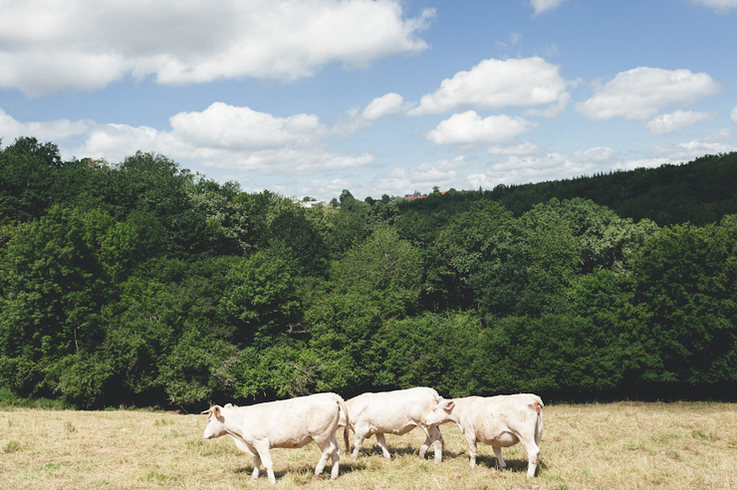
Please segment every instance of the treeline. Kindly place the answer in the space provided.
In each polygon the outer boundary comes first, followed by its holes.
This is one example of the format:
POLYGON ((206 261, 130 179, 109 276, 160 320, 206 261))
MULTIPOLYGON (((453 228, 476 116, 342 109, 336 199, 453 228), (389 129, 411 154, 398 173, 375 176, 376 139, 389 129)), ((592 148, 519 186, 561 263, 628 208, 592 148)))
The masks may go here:
POLYGON ((737 198, 733 183, 737 181, 737 153, 716 155, 706 155, 687 164, 676 165, 666 164, 656 168, 641 168, 630 171, 613 171, 607 174, 556 181, 507 186, 501 183, 492 190, 466 191, 451 191, 444 196, 437 189, 425 199, 400 202, 400 207, 408 207, 421 212, 435 212, 446 208, 450 210, 466 209, 478 199, 498 200, 517 216, 539 204, 554 198, 561 200, 584 198, 611 209, 622 217, 631 218, 636 221, 647 218, 663 226, 689 222, 699 226, 719 221, 724 215, 737 213, 737 198))
POLYGON ((524 196, 536 193, 528 186, 441 193, 407 204, 386 199, 358 201, 347 190, 340 195, 340 210, 306 209, 277 193, 244 193, 235 182, 220 184, 186 170, 164 156, 138 152, 117 165, 89 159, 62 161, 56 145, 21 137, 0 152, 0 398, 60 397, 83 408, 124 405, 202 407, 209 401, 254 401, 330 390, 349 396, 364 391, 427 385, 447 396, 535 391, 547 398, 735 398, 737 383, 737 225, 735 185, 725 186, 722 177, 736 170, 737 154, 708 156, 686 165, 661 167, 653 175, 688 175, 641 188, 659 191, 635 193, 610 208, 595 201, 614 180, 636 182, 642 170, 572 180, 570 185, 592 184, 577 195, 549 195, 560 183, 540 183, 541 202, 524 196), (615 212, 640 201, 676 217, 678 208, 672 200, 689 180, 693 184, 684 209, 703 217, 724 209, 710 221, 661 222, 646 209, 636 218, 615 212), (702 184, 711 180, 718 168, 718 193, 702 184))

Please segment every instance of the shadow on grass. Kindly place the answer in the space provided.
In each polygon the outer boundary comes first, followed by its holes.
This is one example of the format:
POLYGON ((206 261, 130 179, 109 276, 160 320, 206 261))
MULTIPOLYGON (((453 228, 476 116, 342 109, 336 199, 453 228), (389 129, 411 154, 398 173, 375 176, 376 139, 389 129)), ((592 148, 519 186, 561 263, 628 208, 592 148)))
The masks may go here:
MULTIPOLYGON (((393 459, 400 457, 411 457, 413 456, 419 458, 419 447, 414 447, 407 445, 402 446, 397 446, 389 447, 389 452, 393 459)), ((374 456, 383 457, 383 453, 381 447, 377 445, 371 446, 364 446, 358 456, 359 461, 363 457, 370 457, 374 456)), ((444 449, 442 453, 444 461, 447 458, 455 458, 468 453, 464 451, 452 452, 444 449)), ((424 459, 427 460, 434 460, 434 447, 430 446, 426 452, 424 459)), ((341 464, 343 464, 343 459, 345 458, 350 459, 350 454, 345 456, 341 452, 341 464)))
MULTIPOLYGON (((505 458, 506 467, 505 471, 515 473, 525 473, 527 472, 529 461, 525 458, 523 459, 509 459, 505 458)), ((477 465, 482 465, 494 469, 499 469, 498 461, 495 456, 483 455, 477 455, 477 460, 476 458, 477 465)), ((537 475, 542 470, 547 469, 547 465, 542 461, 539 461, 537 467, 537 475)))
MULTIPOLYGON (((393 459, 399 456, 411 456, 413 455, 419 457, 419 447, 411 447, 407 445, 403 447, 389 447, 389 452, 393 459)), ((383 457, 383 452, 380 446, 376 445, 367 447, 365 445, 359 453, 358 458, 376 456, 383 457)), ((430 459, 434 458, 434 449, 432 446, 426 451, 425 459, 430 459)), ((445 450, 442 454, 446 454, 445 450)))
MULTIPOLYGON (((277 481, 281 478, 297 475, 300 475, 305 478, 315 478, 314 472, 317 462, 314 464, 305 464, 297 466, 291 466, 285 469, 274 470, 274 474, 277 481)), ((339 474, 341 475, 364 470, 368 467, 363 462, 349 460, 345 462, 342 456, 339 465, 339 474)), ((248 465, 233 469, 233 473, 238 474, 242 474, 250 479, 253 469, 253 465, 248 465)), ((329 480, 333 461, 329 460, 322 473, 318 478, 329 480)), ((259 479, 268 477, 266 469, 262 464, 260 471, 259 479)))

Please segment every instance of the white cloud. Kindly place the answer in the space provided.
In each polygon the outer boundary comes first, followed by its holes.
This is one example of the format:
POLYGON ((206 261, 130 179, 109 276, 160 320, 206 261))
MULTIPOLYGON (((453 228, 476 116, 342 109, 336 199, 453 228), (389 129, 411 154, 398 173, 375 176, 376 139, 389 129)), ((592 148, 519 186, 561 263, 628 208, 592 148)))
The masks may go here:
POLYGON ((71 121, 66 119, 44 122, 22 122, 18 121, 0 109, 0 137, 4 138, 4 143, 9 144, 17 137, 32 135, 42 141, 56 140, 66 138, 83 134, 88 131, 91 122, 87 121, 71 121))
POLYGON ((547 11, 558 7, 565 0, 531 0, 531 4, 535 11, 535 15, 538 15, 547 11))
POLYGON ((508 145, 496 145, 489 148, 487 153, 497 155, 515 155, 519 156, 539 153, 543 150, 538 146, 526 141, 518 144, 508 145))
POLYGON ((289 81, 313 75, 326 64, 337 62, 348 68, 365 67, 378 60, 394 54, 419 52, 429 46, 418 36, 434 15, 434 9, 427 9, 416 18, 405 18, 400 0, 314 0, 299 2, 284 0, 237 2, 213 2, 194 0, 183 3, 175 0, 114 2, 36 0, 0 3, 0 30, 4 38, 0 46, 0 87, 18 89, 31 96, 43 95, 63 89, 92 90, 103 87, 129 74, 138 79, 154 75, 158 82, 166 84, 202 83, 224 78, 254 77, 268 80, 289 81))
POLYGON ((653 156, 666 159, 670 162, 674 162, 679 161, 686 162, 702 156, 706 154, 716 154, 737 151, 737 146, 731 145, 723 142, 732 138, 732 132, 728 130, 718 130, 702 138, 675 145, 673 144, 667 144, 656 147, 650 152, 653 156))
POLYGON ((255 111, 247 107, 237 107, 217 102, 201 112, 187 112, 176 114, 170 118, 172 131, 161 131, 148 127, 135 127, 117 124, 97 124, 85 136, 85 145, 73 150, 73 154, 79 157, 105 158, 111 161, 120 161, 137 150, 157 152, 179 161, 194 162, 206 167, 230 169, 234 171, 257 171, 267 174, 282 173, 286 175, 301 174, 324 170, 336 170, 365 165, 374 161, 374 156, 368 153, 358 154, 330 153, 327 139, 332 132, 315 115, 299 114, 283 118, 255 111))
POLYGON ((729 10, 737 7, 737 0, 693 0, 698 4, 713 8, 716 12, 725 12, 729 10))
POLYGON ((455 169, 451 168, 443 162, 436 162, 432 164, 424 164, 415 168, 410 171, 410 176, 413 182, 421 189, 431 188, 436 185, 445 188, 451 182, 455 181, 456 177, 456 173, 455 169))
POLYGON ((668 134, 682 131, 684 128, 701 122, 714 120, 718 115, 713 113, 699 112, 677 110, 673 113, 669 114, 662 114, 654 118, 647 124, 647 128, 650 133, 658 135, 668 134))
POLYGON ((104 159, 111 162, 121 162, 127 156, 139 151, 160 153, 175 159, 187 154, 193 149, 190 145, 174 137, 168 132, 145 126, 135 127, 123 124, 96 124, 91 126, 89 132, 84 135, 84 145, 70 150, 71 155, 79 158, 88 157, 95 159, 104 159))
POLYGON ((394 93, 389 93, 381 97, 375 98, 371 103, 367 105, 361 113, 362 118, 369 121, 374 121, 388 115, 394 115, 402 112, 408 108, 401 95, 394 93))
POLYGON ((236 107, 216 101, 203 112, 182 112, 170 118, 171 125, 176 136, 197 146, 250 150, 254 151, 285 146, 295 147, 314 144, 314 140, 320 140, 328 131, 316 115, 300 114, 282 118, 255 111, 247 107, 236 107))
POLYGON ((552 152, 541 155, 529 156, 510 156, 505 160, 491 164, 488 171, 481 173, 472 174, 466 177, 472 188, 483 188, 490 189, 501 183, 507 185, 529 182, 538 182, 580 176, 596 168, 591 163, 575 161, 566 156, 556 152, 552 152))
POLYGON ((715 82, 705 73, 693 73, 685 69, 669 71, 658 68, 641 67, 622 72, 597 91, 595 95, 585 102, 577 104, 576 109, 590 120, 607 120, 617 116, 632 120, 645 120, 652 117, 663 107, 688 105, 715 94, 721 90, 721 86, 715 82))
POLYGON ((432 162, 426 162, 414 168, 394 168, 385 176, 379 179, 375 186, 379 195, 385 194, 402 196, 415 190, 426 193, 431 191, 436 186, 445 191, 453 186, 463 190, 462 181, 456 170, 470 165, 468 159, 462 155, 452 159, 445 159, 432 162))
POLYGON ((333 179, 314 179, 310 181, 310 187, 307 189, 303 189, 303 194, 313 194, 325 196, 339 196, 343 189, 349 189, 353 183, 340 178, 335 178, 333 179))
POLYGON ((533 130, 538 125, 518 116, 512 117, 505 115, 494 115, 482 119, 475 111, 471 110, 460 114, 454 114, 450 118, 440 122, 436 128, 427 133, 426 138, 437 145, 463 145, 486 144, 496 144, 509 141, 519 135, 533 130))
POLYGON ((614 155, 616 153, 614 149, 607 147, 595 147, 584 151, 577 151, 573 154, 575 159, 582 162, 601 163, 609 161, 614 155))
POLYGON ((618 162, 611 168, 614 170, 625 170, 623 171, 633 170, 639 168, 653 168, 658 167, 666 163, 670 163, 667 159, 661 158, 651 158, 649 159, 635 159, 618 162))
POLYGON ((408 111, 406 115, 413 116, 432 114, 439 114, 459 108, 485 108, 500 109, 512 106, 531 107, 549 105, 558 105, 567 103, 569 95, 566 90, 566 83, 559 73, 559 68, 538 57, 504 60, 488 59, 481 62, 469 71, 458 72, 451 78, 443 80, 439 89, 431 94, 424 95, 421 99, 419 106, 408 111))
POLYGON ((701 138, 700 140, 708 143, 715 142, 720 142, 727 141, 731 139, 735 136, 734 132, 728 128, 717 128, 712 130, 709 134, 701 138))
POLYGON ((731 119, 734 124, 737 124, 737 107, 736 107, 732 110, 731 115, 731 119))

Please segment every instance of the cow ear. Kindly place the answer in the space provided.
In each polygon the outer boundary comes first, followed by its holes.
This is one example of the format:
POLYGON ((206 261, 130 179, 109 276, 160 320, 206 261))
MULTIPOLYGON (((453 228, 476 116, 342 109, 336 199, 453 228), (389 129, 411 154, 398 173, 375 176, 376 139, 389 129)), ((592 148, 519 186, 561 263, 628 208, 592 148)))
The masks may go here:
POLYGON ((220 413, 220 408, 218 405, 214 405, 216 406, 213 406, 209 409, 201 412, 201 414, 208 414, 212 413, 213 414, 217 417, 219 417, 220 413))
POLYGON ((444 405, 444 410, 448 411, 452 410, 455 404, 454 403, 452 400, 447 400, 445 404, 444 405))

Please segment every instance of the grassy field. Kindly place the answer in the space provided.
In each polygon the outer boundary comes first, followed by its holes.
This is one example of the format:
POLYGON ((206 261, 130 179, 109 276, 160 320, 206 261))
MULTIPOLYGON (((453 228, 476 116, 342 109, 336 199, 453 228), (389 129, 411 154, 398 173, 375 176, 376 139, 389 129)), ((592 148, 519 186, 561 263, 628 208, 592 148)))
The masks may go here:
MULTIPOLYGON (((424 438, 419 430, 402 437, 386 436, 394 459, 384 460, 374 438, 369 440, 357 462, 341 456, 341 476, 335 481, 329 481, 329 469, 319 480, 311 476, 320 454, 315 443, 299 450, 273 449, 277 488, 342 489, 438 489, 471 488, 508 489, 700 489, 737 488, 737 405, 718 403, 648 403, 624 402, 611 404, 551 405, 544 407, 544 429, 538 478, 526 479, 527 458, 520 445, 504 450, 508 471, 498 472, 491 447, 479 445, 478 467, 469 469, 467 447, 456 425, 442 425, 445 442, 444 461, 439 465, 418 458, 417 449, 424 438)), ((144 411, 112 411, 96 412, 7 409, 0 412, 0 489, 184 488, 189 489, 271 488, 264 471, 258 480, 251 482, 252 458, 238 452, 229 437, 206 442, 202 437, 206 416, 144 411)))

